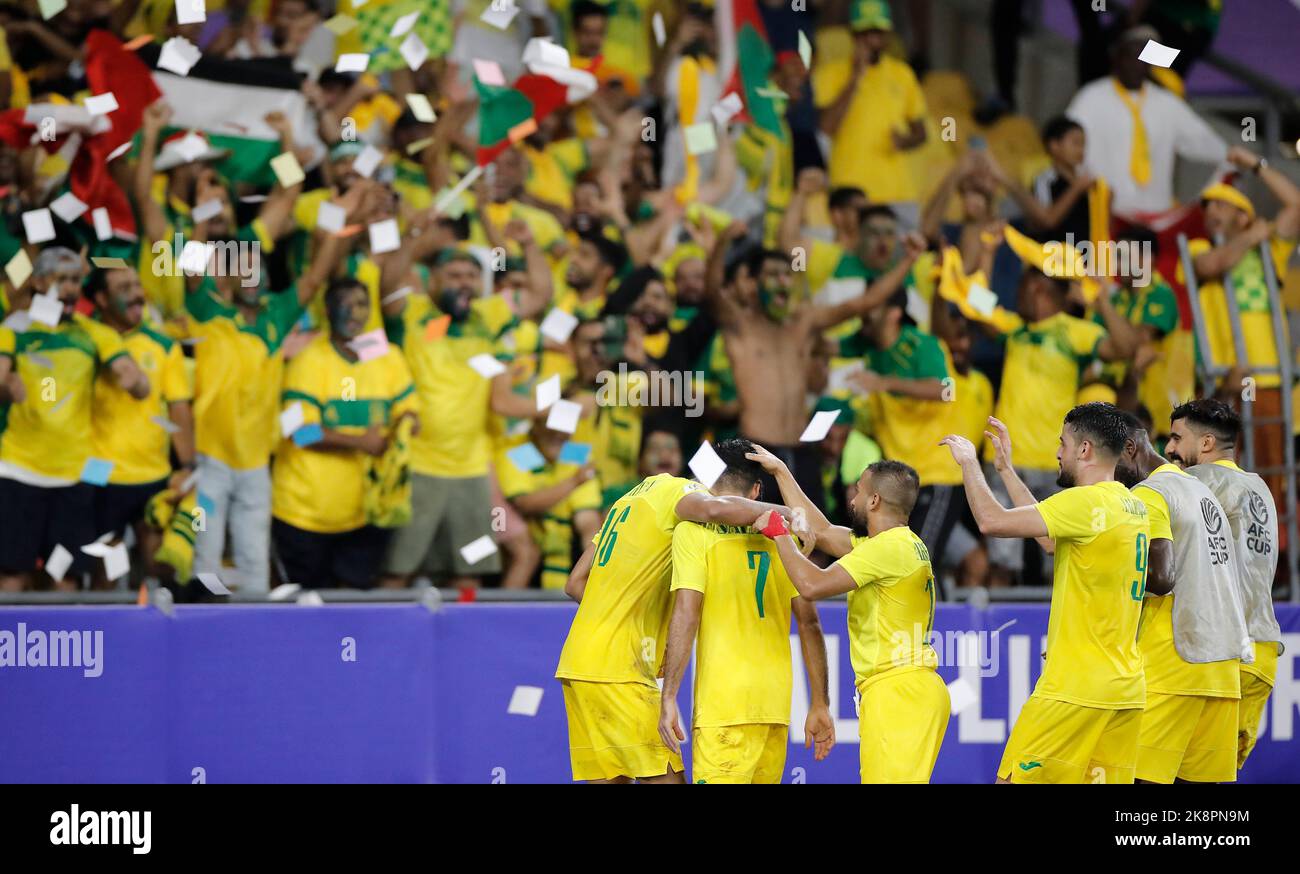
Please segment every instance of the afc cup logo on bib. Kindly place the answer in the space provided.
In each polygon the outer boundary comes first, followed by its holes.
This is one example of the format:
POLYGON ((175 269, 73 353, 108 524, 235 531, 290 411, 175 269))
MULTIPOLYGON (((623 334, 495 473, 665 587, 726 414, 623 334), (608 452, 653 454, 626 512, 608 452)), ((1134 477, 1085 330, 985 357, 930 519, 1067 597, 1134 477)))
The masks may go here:
POLYGON ((1265 501, 1260 495, 1252 492, 1248 502, 1248 509, 1255 522, 1261 525, 1266 525, 1269 521, 1269 512, 1265 501))
POLYGON ((1218 534, 1222 528, 1223 524, 1222 516, 1218 508, 1212 500, 1208 498, 1203 498, 1201 502, 1202 515, 1208 532, 1212 536, 1218 534))

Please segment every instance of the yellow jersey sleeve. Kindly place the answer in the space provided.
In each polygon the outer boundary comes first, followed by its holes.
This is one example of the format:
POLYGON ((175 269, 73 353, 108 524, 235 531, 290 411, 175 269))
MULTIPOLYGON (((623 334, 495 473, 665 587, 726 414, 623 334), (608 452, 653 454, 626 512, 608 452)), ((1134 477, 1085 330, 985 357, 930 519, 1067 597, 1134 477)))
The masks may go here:
POLYGON ((706 591, 708 573, 706 557, 708 542, 708 532, 704 527, 695 523, 685 522, 677 526, 673 532, 672 555, 672 566, 673 570, 671 590, 688 589, 702 593, 706 591))
POLYGON ((1141 500, 1147 508, 1150 531, 1150 539, 1160 539, 1173 540, 1170 522, 1170 516, 1167 502, 1163 496, 1152 488, 1145 486, 1140 486, 1133 489, 1134 496, 1141 500))
POLYGON ((927 107, 924 95, 917 79, 910 67, 899 62, 898 73, 904 93, 904 116, 908 122, 924 119, 927 113, 927 107))
POLYGON ((844 248, 835 243, 822 240, 813 240, 812 244, 807 253, 806 273, 809 292, 814 294, 821 289, 833 274, 844 253, 844 248))
POLYGON ((318 211, 321 203, 329 199, 331 194, 330 189, 322 188, 301 194, 296 198, 293 209, 293 216, 296 227, 306 231, 314 231, 316 227, 318 211))
POLYGON ((574 514, 588 510, 599 510, 602 505, 602 498, 599 481, 594 477, 585 481, 571 493, 567 501, 570 511, 574 514))
POLYGON ((1048 529, 1049 536, 1057 540, 1090 540, 1107 528, 1104 508, 1096 506, 1087 499, 1087 494, 1083 488, 1070 488, 1054 495, 1036 505, 1048 529))
POLYGON ((1088 320, 1078 319, 1071 319, 1067 333, 1071 347, 1077 357, 1087 358, 1093 355, 1098 344, 1108 335, 1104 327, 1088 320))
POLYGON ((898 568, 888 541, 871 538, 855 538, 854 546, 850 553, 839 559, 836 563, 848 573, 858 588, 882 581, 893 576, 897 576, 898 568))
POLYGON ((532 472, 520 470, 509 458, 505 451, 498 452, 495 467, 498 483, 503 495, 508 501, 536 490, 534 483, 535 477, 532 472))
POLYGON ((194 396, 180 343, 173 342, 166 354, 162 369, 161 392, 163 400, 168 403, 190 401, 194 396))
POLYGON ((392 349, 386 361, 389 370, 391 407, 389 419, 390 423, 408 412, 418 413, 419 404, 415 392, 412 375, 404 357, 396 349, 392 349))
POLYGON ((16 336, 13 330, 4 326, 0 326, 0 356, 6 356, 13 358, 16 351, 16 336))
POLYGON ((708 492, 703 485, 693 480, 665 475, 665 482, 652 490, 649 496, 655 509, 662 529, 666 531, 671 530, 679 523, 683 521, 676 513, 677 502, 685 495, 696 492, 708 492))
POLYGON ((549 144, 544 150, 569 177, 574 177, 586 169, 589 163, 587 149, 584 141, 580 138, 572 137, 549 144))

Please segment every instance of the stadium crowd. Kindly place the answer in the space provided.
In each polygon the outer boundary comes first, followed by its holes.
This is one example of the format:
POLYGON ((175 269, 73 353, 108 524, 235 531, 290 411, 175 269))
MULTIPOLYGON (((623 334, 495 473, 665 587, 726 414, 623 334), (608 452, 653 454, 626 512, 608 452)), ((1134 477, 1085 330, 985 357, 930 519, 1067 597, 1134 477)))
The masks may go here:
MULTIPOLYGON (((1018 475, 1039 500, 1056 491, 1059 423, 1078 402, 1110 400, 1166 438, 1172 409, 1199 393, 1186 287, 1166 218, 1185 221, 1214 362, 1231 368, 1216 390, 1238 404, 1246 376, 1278 363, 1262 242, 1281 283, 1300 237, 1300 189, 1247 145, 1227 143, 1182 100, 1177 73, 1138 59, 1149 39, 1178 47, 1169 10, 1199 4, 1150 2, 1108 18, 1103 69, 1042 126, 1012 111, 1009 88, 990 114, 960 73, 926 69, 921 45, 905 46, 894 23, 920 4, 859 0, 670 2, 653 0, 210 0, 196 12, 189 0, 0 2, 0 178, 4 329, 0 329, 0 590, 107 588, 151 579, 256 594, 283 582, 309 587, 402 587, 425 575, 441 585, 561 588, 613 502, 652 473, 682 474, 702 443, 742 435, 779 457, 831 523, 844 524, 859 474, 882 457, 911 465, 922 486, 911 521, 942 577, 961 587, 1045 580, 1050 561, 1032 541, 980 536, 943 436, 961 434, 995 460, 984 433, 993 414, 1016 436, 1018 475), (1220 166, 1190 210, 1174 201, 1178 158, 1220 166), (1221 281, 1230 276, 1249 360, 1238 361, 1221 281), (1126 269, 1087 258, 1108 240, 1135 254, 1126 269), (1255 176, 1269 198, 1256 205, 1233 180, 1255 176), (822 438, 804 433, 817 412, 836 416, 822 438)), ((1251 381, 1256 416, 1277 415, 1286 386, 1265 375, 1251 381)), ((1279 465, 1288 434, 1274 424, 1257 431, 1258 465, 1279 465)))

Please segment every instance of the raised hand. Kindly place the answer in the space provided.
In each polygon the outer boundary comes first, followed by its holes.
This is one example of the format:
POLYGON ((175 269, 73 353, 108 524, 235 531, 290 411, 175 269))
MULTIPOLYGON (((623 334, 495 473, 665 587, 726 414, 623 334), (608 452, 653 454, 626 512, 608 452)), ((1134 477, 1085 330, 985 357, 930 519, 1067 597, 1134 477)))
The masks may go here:
POLYGON ((746 454, 746 459, 757 462, 768 474, 776 475, 787 470, 785 463, 780 459, 758 444, 753 444, 754 451, 746 454))
POLYGON ((960 465, 971 463, 979 463, 974 445, 967 438, 957 435, 949 435, 940 441, 939 445, 944 445, 948 447, 955 461, 960 465))
POLYGON ((991 429, 984 432, 985 436, 989 439, 995 450, 994 468, 1000 473, 1012 468, 1012 447, 1008 429, 1003 422, 994 417, 990 416, 987 421, 991 429))

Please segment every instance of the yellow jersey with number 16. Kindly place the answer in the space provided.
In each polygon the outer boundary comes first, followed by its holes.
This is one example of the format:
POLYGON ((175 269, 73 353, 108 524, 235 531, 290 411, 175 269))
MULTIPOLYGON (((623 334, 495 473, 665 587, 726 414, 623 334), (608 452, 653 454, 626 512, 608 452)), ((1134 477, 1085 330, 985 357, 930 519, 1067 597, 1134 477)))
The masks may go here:
POLYGON ((647 478, 614 503, 594 541, 595 553, 583 597, 565 643, 555 676, 560 679, 618 683, 635 682, 656 685, 665 645, 670 602, 671 552, 674 529, 680 521, 675 512, 678 501, 688 493, 707 490, 699 483, 664 473, 647 478))
POLYGON ((1136 639, 1145 591, 1150 529, 1146 505, 1119 482, 1110 481, 1067 489, 1036 505, 1056 545, 1053 590, 1049 619, 1046 663, 1034 691, 1035 696, 1090 707, 1109 709, 1142 708, 1145 704, 1144 661, 1136 639))

